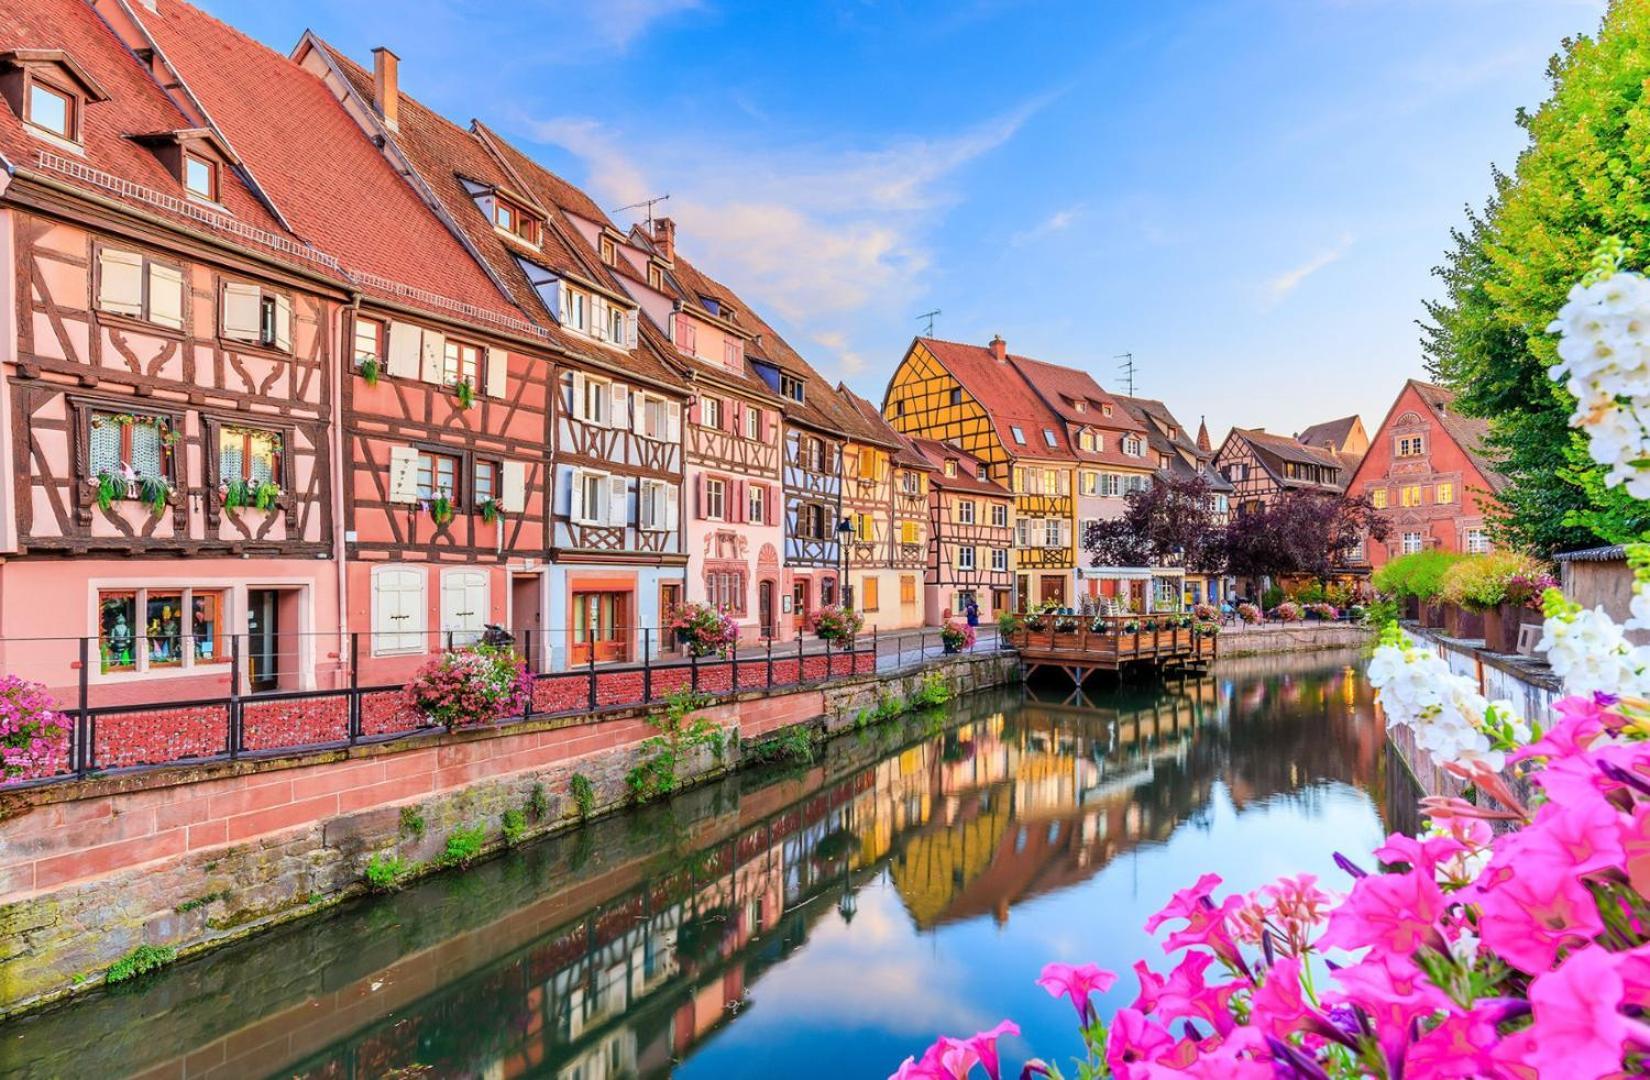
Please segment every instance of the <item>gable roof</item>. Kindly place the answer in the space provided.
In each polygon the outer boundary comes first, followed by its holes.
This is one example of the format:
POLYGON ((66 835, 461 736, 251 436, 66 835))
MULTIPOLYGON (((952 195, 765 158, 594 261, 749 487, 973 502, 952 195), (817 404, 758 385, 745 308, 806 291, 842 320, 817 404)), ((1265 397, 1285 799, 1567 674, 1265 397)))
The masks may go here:
POLYGON ((1233 428, 1227 439, 1240 438, 1249 445, 1257 459, 1280 487, 1319 490, 1343 490, 1351 475, 1345 471, 1347 465, 1340 456, 1330 451, 1303 445, 1290 436, 1277 435, 1261 429, 1233 428), (1326 484, 1300 478, 1290 477, 1285 474, 1284 463, 1319 466, 1333 470, 1334 479, 1326 484))
POLYGON ((929 337, 920 337, 915 340, 925 347, 981 406, 1004 448, 1010 455, 1035 459, 1075 460, 1064 421, 1052 411, 1013 364, 1012 353, 1002 362, 997 361, 990 348, 929 337), (1014 440, 1011 430, 1017 426, 1027 438, 1024 444, 1014 440), (1052 447, 1041 433, 1046 427, 1054 434, 1052 447))
POLYGON ((1311 425, 1296 435, 1296 440, 1303 444, 1340 452, 1344 451, 1348 438, 1361 423, 1361 418, 1356 414, 1346 417, 1311 425))
MULTIPOLYGON (((1463 416, 1453 409, 1455 393, 1448 388, 1410 378, 1405 384, 1406 389, 1412 388, 1437 421, 1439 425, 1460 448, 1479 471, 1492 492, 1499 492, 1506 486, 1507 480, 1485 453, 1483 448, 1490 431, 1490 422, 1486 419, 1463 416)), ((1404 395, 1401 390, 1382 425, 1382 431, 1389 425, 1404 395)))
POLYGON ((837 392, 857 420, 857 434, 851 433, 856 439, 889 448, 895 461, 905 467, 926 470, 932 468, 931 464, 908 444, 907 440, 891 426, 871 402, 839 383, 837 392))
MULTIPOLYGON (((1113 398, 1146 428, 1148 444, 1153 451, 1167 456, 1170 462, 1168 470, 1172 475, 1201 476, 1214 492, 1231 492, 1234 486, 1212 466, 1213 454, 1191 438, 1162 401, 1114 394, 1113 398)), ((1206 427, 1200 424, 1200 438, 1207 441, 1206 427)))

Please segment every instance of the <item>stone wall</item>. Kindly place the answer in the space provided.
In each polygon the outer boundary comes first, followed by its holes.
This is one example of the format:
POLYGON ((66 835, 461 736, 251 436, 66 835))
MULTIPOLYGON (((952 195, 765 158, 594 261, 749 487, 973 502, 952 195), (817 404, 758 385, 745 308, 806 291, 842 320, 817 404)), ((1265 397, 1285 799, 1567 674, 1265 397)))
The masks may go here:
MULTIPOLYGON (((642 710, 626 709, 590 717, 527 722, 487 731, 432 734, 297 757, 215 764, 83 781, 0 794, 0 1016, 100 983, 109 965, 143 944, 194 953, 315 912, 363 889, 364 870, 371 856, 396 857, 415 875, 441 869, 449 836, 480 827, 486 852, 501 847, 505 811, 522 810, 529 838, 574 826, 581 820, 570 789, 575 774, 591 781, 595 814, 625 805, 631 796, 626 774, 649 755, 641 744, 656 732, 642 710)), ((784 694, 748 693, 704 711, 730 738, 720 756, 701 746, 677 767, 683 784, 696 783, 738 767, 746 744, 800 725, 814 737, 841 730, 883 697, 909 697, 925 675, 862 676, 835 685, 784 694)), ((958 694, 1018 680, 1020 664, 1011 654, 951 658, 930 665, 958 694)))
POLYGON ((1360 647, 1373 642, 1374 632, 1371 628, 1356 624, 1299 622, 1290 624, 1265 624, 1253 626, 1236 626, 1225 629, 1218 638, 1218 655, 1223 658, 1235 658, 1247 656, 1360 647))

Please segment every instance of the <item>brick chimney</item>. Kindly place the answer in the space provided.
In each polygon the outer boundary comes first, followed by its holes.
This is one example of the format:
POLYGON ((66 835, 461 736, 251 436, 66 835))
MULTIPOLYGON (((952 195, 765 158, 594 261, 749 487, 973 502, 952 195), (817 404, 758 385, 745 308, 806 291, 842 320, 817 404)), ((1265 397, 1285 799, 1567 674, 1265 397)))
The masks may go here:
POLYGON ((381 46, 373 49, 374 61, 374 106, 390 130, 398 130, 399 89, 398 82, 398 56, 386 47, 381 46))
POLYGON ((667 264, 674 264, 674 249, 675 227, 674 221, 667 217, 660 217, 653 220, 653 239, 659 255, 667 264))
POLYGON ((989 345, 990 349, 995 360, 999 363, 1006 363, 1007 358, 1006 343, 1000 335, 995 335, 989 345))

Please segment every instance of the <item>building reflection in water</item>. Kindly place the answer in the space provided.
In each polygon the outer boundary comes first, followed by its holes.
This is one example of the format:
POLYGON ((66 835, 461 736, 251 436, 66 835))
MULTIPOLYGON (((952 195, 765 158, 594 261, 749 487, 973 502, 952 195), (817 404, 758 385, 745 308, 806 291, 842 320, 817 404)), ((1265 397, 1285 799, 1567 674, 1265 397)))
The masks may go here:
POLYGON ((1341 667, 1273 658, 1222 663, 1213 676, 1101 693, 1087 702, 1040 700, 1036 692, 964 704, 961 724, 928 734, 919 724, 840 740, 808 769, 769 777, 740 776, 642 813, 593 825, 583 835, 540 844, 451 880, 435 881, 314 926, 177 969, 149 998, 103 999, 41 1018, 28 1039, 36 1047, 77 1045, 82 1070, 87 1046, 107 1048, 111 1076, 145 1060, 155 1075, 176 1074, 177 1054, 221 1063, 221 1075, 274 1074, 319 1078, 399 1075, 552 1076, 581 1080, 666 1073, 750 1006, 749 988, 803 945, 821 918, 853 921, 859 887, 886 873, 913 923, 922 930, 987 917, 1004 923, 1022 901, 1079 884, 1133 848, 1158 843, 1206 811, 1219 784, 1238 808, 1269 800, 1313 800, 1328 782, 1383 793, 1383 739, 1354 657, 1341 667), (163 1012, 166 1054, 129 1033, 154 1019, 163 1012), (101 1025, 117 1037, 94 1043, 84 1033, 101 1025))

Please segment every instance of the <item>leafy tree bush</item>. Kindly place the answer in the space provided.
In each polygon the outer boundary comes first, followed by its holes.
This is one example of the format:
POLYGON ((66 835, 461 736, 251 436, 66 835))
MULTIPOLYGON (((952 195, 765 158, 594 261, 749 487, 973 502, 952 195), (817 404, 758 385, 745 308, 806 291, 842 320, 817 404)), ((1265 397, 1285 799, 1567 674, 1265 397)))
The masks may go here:
POLYGON ((1467 556, 1456 561, 1445 570, 1440 583, 1440 595, 1443 600, 1474 610, 1483 610, 1495 607, 1509 599, 1509 587, 1517 578, 1538 579, 1547 573, 1544 564, 1530 556, 1514 552, 1498 552, 1488 554, 1467 556))

